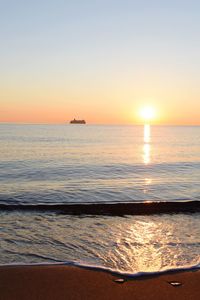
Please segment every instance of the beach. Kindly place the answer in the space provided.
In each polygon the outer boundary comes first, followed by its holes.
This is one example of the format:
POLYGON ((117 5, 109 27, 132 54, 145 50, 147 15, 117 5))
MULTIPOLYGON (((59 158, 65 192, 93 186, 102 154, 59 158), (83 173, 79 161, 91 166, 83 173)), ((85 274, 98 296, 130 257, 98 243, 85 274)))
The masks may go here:
POLYGON ((152 300, 158 299, 195 300, 199 299, 200 293, 199 281, 200 279, 200 271, 194 271, 166 273, 158 276, 154 276, 140 277, 132 279, 128 279, 124 277, 117 276, 111 273, 72 266, 63 266, 59 265, 55 266, 39 266, 0 266, 0 299, 3 300, 37 300, 42 299, 42 300, 85 299, 132 299, 139 300, 147 299, 152 300), (178 282, 182 284, 177 286, 173 286, 170 282, 178 282), (125 280, 122 282, 116 282, 120 278, 125 280))

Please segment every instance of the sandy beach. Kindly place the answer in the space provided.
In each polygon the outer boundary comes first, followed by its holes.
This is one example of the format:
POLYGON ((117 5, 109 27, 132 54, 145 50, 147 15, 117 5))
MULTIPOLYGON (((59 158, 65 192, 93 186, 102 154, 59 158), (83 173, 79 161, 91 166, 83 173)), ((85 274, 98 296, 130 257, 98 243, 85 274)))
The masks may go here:
POLYGON ((114 280, 121 278, 105 272, 85 269, 77 267, 65 266, 57 266, 4 266, 0 267, 0 300, 40 300, 87 299, 136 299, 147 299, 151 300, 160 299, 164 300, 166 299, 197 300, 200 296, 200 271, 170 273, 157 276, 127 280, 122 283, 117 282, 114 280), (178 286, 170 285, 170 282, 179 282, 182 284, 178 286))

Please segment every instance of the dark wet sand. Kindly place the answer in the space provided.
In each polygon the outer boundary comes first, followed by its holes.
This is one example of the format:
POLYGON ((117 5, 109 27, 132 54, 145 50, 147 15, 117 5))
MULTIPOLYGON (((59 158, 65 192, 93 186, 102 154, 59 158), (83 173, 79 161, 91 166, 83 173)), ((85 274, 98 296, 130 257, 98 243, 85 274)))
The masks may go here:
POLYGON ((117 277, 109 273, 68 266, 6 266, 0 267, 0 300, 40 300, 87 299, 87 300, 94 299, 127 299, 142 300, 144 299, 153 300, 157 299, 162 300, 187 300, 200 299, 200 271, 165 274, 158 276, 129 280, 122 283, 117 283, 114 281, 117 277), (174 287, 168 283, 171 281, 177 281, 182 283, 182 286, 174 287))

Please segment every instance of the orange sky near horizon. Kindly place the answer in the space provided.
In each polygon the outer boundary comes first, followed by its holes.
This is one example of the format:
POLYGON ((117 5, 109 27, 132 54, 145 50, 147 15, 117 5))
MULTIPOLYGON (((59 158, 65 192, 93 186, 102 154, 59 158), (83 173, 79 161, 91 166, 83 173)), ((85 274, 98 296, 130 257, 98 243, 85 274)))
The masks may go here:
POLYGON ((157 90, 157 95, 148 98, 147 94, 152 95, 151 91, 144 93, 140 90, 132 92, 129 86, 127 90, 116 84, 116 89, 111 85, 111 89, 105 88, 95 90, 85 91, 79 87, 80 91, 71 90, 69 95, 67 90, 61 88, 49 87, 49 90, 40 88, 27 88, 25 89, 18 87, 11 91, 9 89, 4 90, 1 102, 1 109, 0 122, 29 123, 56 123, 60 124, 68 122, 74 118, 85 119, 88 124, 143 124, 144 120, 140 117, 140 109, 149 105, 155 108, 155 117, 150 123, 160 125, 200 125, 199 110, 200 112, 200 101, 193 99, 193 105, 188 105, 189 101, 189 95, 179 96, 173 91, 173 96, 168 93, 162 94, 162 91, 157 90))
MULTIPOLYGON (((120 105, 116 105, 114 110, 108 107, 104 108, 103 105, 97 105, 93 107, 86 106, 78 109, 76 104, 71 106, 58 104, 55 99, 56 103, 47 106, 43 104, 22 105, 22 106, 16 104, 16 106, 12 104, 11 106, 6 105, 1 107, 2 114, 1 115, 1 122, 12 123, 39 123, 60 124, 68 122, 73 118, 80 119, 85 119, 88 124, 115 124, 134 125, 143 124, 144 122, 140 115, 139 111, 144 106, 138 105, 128 105, 122 108, 120 105)), ((155 117, 150 122, 151 124, 160 125, 200 125, 199 116, 199 110, 193 111, 186 107, 178 111, 173 106, 167 109, 164 106, 159 108, 155 105, 154 107, 156 111, 155 117)), ((148 101, 146 105, 149 105, 148 101)))

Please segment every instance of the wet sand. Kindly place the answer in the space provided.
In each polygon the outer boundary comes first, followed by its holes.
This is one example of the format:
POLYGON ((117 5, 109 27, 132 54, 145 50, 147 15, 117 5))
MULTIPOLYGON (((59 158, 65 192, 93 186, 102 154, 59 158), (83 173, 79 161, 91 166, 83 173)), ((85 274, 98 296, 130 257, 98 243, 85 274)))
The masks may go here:
POLYGON ((144 299, 153 300, 157 299, 162 300, 168 299, 173 300, 195 300, 200 299, 200 271, 180 272, 164 274, 157 276, 145 277, 126 280, 122 283, 115 282, 115 280, 123 277, 117 277, 109 273, 76 267, 56 265, 58 266, 4 266, 0 267, 0 300, 56 300, 71 299, 75 300, 86 299, 88 300, 93 299, 127 299, 142 300, 144 299), (171 286, 170 281, 180 282, 181 286, 171 286))

